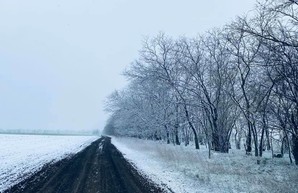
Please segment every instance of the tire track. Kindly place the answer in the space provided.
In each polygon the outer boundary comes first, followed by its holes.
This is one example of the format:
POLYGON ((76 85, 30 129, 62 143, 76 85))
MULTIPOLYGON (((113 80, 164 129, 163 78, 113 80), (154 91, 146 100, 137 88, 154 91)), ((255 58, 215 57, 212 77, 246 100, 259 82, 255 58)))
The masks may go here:
POLYGON ((70 158, 65 159, 53 164, 45 166, 43 169, 27 179, 5 191, 5 193, 85 193, 138 193, 165 192, 163 188, 158 187, 152 182, 143 177, 130 163, 126 161, 122 154, 111 143, 111 138, 107 137, 102 137, 80 152, 70 158))

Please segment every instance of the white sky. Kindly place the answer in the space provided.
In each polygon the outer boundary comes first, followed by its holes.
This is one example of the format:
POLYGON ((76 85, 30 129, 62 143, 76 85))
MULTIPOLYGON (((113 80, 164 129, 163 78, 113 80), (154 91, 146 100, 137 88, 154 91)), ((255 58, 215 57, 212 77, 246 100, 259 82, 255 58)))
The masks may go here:
POLYGON ((138 57, 138 51, 141 47, 141 42, 144 36, 153 36, 162 31, 169 35, 176 37, 180 35, 194 36, 214 27, 219 27, 232 20, 237 15, 241 15, 253 8, 255 0, 210 0, 206 1, 192 0, 150 0, 144 1, 136 0, 9 0, 0 0, 0 129, 74 129, 100 129, 104 127, 107 116, 103 110, 105 98, 114 90, 123 88, 126 83, 124 78, 120 75, 124 68, 138 57))

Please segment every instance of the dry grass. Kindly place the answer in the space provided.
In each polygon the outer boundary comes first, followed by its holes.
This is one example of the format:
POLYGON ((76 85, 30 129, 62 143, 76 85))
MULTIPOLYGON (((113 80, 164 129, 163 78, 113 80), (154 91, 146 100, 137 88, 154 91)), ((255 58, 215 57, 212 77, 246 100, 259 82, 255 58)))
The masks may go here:
POLYGON ((270 152, 262 159, 262 163, 259 165, 256 164, 256 158, 253 156, 246 156, 243 151, 233 150, 228 154, 212 153, 212 158, 208 160, 208 153, 207 149, 196 150, 192 147, 175 146, 162 143, 137 139, 117 139, 124 143, 129 148, 136 152, 145 154, 150 158, 166 163, 174 169, 180 172, 187 178, 195 179, 200 184, 209 187, 216 192, 254 192, 275 193, 282 192, 293 193, 298 191, 298 166, 290 165, 287 158, 277 159, 270 159, 270 152))

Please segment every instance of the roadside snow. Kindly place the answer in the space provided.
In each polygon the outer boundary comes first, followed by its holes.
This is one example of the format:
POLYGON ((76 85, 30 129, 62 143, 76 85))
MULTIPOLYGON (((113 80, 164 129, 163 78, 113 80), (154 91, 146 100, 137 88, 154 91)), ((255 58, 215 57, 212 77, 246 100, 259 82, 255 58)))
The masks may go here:
POLYGON ((283 192, 292 193, 297 192, 298 186, 298 170, 297 166, 291 165, 287 158, 279 159, 271 159, 269 152, 265 154, 260 165, 256 165, 256 158, 253 156, 246 156, 243 151, 235 150, 231 150, 230 154, 213 153, 211 159, 208 159, 208 150, 202 146, 200 150, 196 150, 192 147, 176 146, 151 141, 129 138, 117 138, 113 137, 112 142, 124 155, 130 161, 142 172, 157 184, 164 185, 176 193, 231 193, 259 192, 268 193, 283 192))
POLYGON ((46 164, 51 162, 55 162, 80 151, 97 139, 99 137, 91 136, 57 136, 35 135, 14 135, 0 134, 0 193, 11 186, 16 184, 25 178, 29 176, 40 169, 46 164))

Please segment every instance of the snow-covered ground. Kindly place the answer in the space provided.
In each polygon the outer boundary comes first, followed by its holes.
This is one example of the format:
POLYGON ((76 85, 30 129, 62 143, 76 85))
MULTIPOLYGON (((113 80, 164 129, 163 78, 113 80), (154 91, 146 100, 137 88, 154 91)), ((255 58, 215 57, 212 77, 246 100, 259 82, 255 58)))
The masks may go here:
POLYGON ((16 184, 26 177, 37 171, 42 168, 45 164, 56 161, 60 160, 70 155, 78 152, 90 144, 99 137, 93 136, 58 136, 36 135, 12 135, 0 134, 0 192, 15 184, 16 184))
POLYGON ((210 192, 215 193, 238 193, 251 192, 274 193, 284 192, 285 193, 297 192, 298 188, 298 167, 290 164, 288 158, 279 158, 271 159, 269 151, 265 154, 260 165, 256 165, 256 158, 253 156, 246 156, 243 150, 233 150, 228 154, 212 153, 212 158, 208 159, 208 150, 202 146, 200 150, 196 150, 192 147, 176 146, 150 141, 128 138, 117 138, 113 137, 112 142, 124 155, 130 162, 134 163, 135 166, 152 180, 161 185, 165 185, 176 193, 206 193, 210 192))

